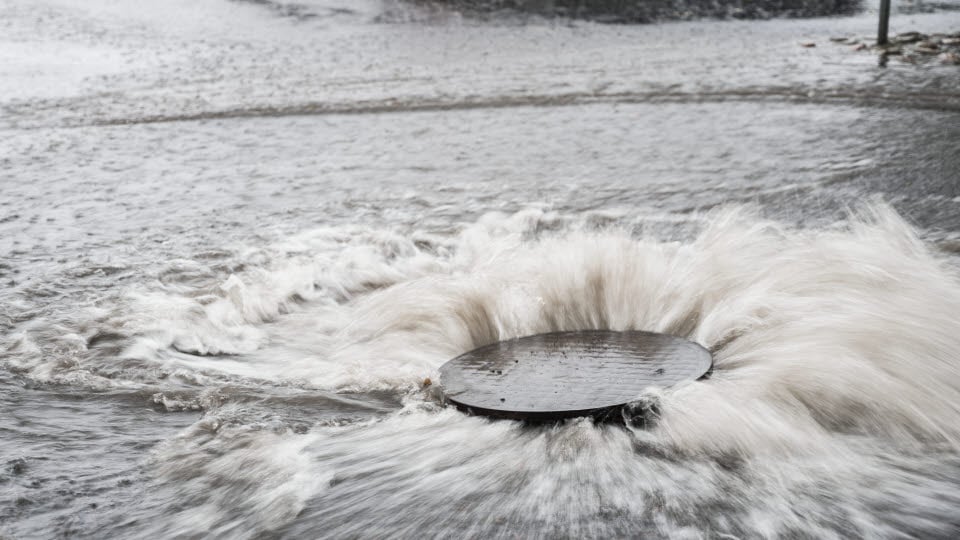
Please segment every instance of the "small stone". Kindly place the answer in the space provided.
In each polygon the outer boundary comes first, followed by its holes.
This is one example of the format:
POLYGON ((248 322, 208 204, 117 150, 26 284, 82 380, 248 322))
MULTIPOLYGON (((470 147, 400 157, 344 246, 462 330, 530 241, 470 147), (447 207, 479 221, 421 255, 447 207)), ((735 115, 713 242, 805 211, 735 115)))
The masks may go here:
POLYGON ((943 45, 960 45, 960 38, 944 38, 939 42, 943 45))
POLYGON ((914 48, 914 51, 923 54, 933 55, 939 53, 938 49, 934 48, 920 47, 919 46, 914 48))
POLYGON ((816 43, 811 41, 805 41, 799 43, 800 46, 806 48, 811 48, 816 47, 816 43))
POLYGON ((923 35, 915 31, 914 31, 897 34, 893 39, 897 42, 902 43, 910 43, 914 42, 919 41, 923 38, 923 35))
POLYGON ((866 49, 867 45, 863 43, 858 43, 852 47, 852 50, 856 51, 860 51, 866 49))
POLYGON ((423 387, 427 387, 432 385, 432 382, 430 378, 428 377, 423 380, 422 385, 423 387))
POLYGON ((919 47, 930 49, 937 49, 939 48, 936 42, 925 40, 917 43, 916 47, 921 48, 919 47))
POLYGON ((834 37, 829 37, 830 41, 835 42, 842 43, 847 42, 849 38, 848 38, 844 36, 836 36, 834 37))

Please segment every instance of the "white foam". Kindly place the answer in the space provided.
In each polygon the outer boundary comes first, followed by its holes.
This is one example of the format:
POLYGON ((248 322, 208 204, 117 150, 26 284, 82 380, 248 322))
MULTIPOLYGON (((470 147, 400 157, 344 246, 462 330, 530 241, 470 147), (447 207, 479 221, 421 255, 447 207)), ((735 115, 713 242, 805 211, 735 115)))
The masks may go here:
POLYGON ((493 341, 549 331, 603 328, 648 330, 684 335, 714 350, 716 371, 712 378, 666 392, 662 433, 679 446, 706 449, 798 450, 816 444, 831 431, 865 431, 956 441, 960 408, 960 333, 951 314, 960 309, 960 284, 954 272, 918 240, 911 228, 887 207, 879 206, 851 219, 847 225, 819 231, 791 231, 741 211, 717 212, 697 239, 687 244, 631 237, 625 233, 569 231, 539 238, 536 230, 558 218, 541 210, 484 217, 441 254, 424 252, 410 240, 393 234, 372 232, 348 241, 346 231, 314 231, 289 240, 280 251, 294 255, 223 282, 219 300, 203 305, 182 296, 143 296, 154 312, 142 336, 126 353, 147 359, 165 355, 165 347, 207 355, 232 354, 231 358, 178 355, 177 366, 329 389, 367 390, 412 388, 454 355, 493 341))
MULTIPOLYGON (((541 332, 598 328, 650 330, 684 335, 709 347, 715 355, 715 371, 709 379, 655 392, 662 401, 661 421, 651 430, 635 431, 578 420, 540 430, 468 416, 409 393, 402 411, 360 424, 319 423, 307 435, 294 435, 282 421, 262 420, 263 410, 214 403, 204 420, 158 451, 156 468, 167 495, 183 502, 175 520, 182 535, 211 531, 244 537, 298 522, 294 535, 494 535, 511 526, 538 527, 544 535, 610 536, 641 529, 676 538, 729 531, 751 537, 777 537, 802 531, 814 537, 837 537, 837 531, 875 538, 919 531, 940 535, 952 526, 924 515, 945 516, 960 494, 948 477, 957 442, 960 399, 960 327, 952 316, 960 307, 960 280, 946 260, 930 251, 889 207, 876 206, 826 230, 792 230, 736 209, 707 216, 701 234, 691 242, 667 242, 611 230, 592 232, 573 226, 547 234, 565 219, 539 208, 514 215, 489 214, 456 237, 426 246, 402 235, 359 228, 313 230, 252 254, 250 269, 224 280, 210 301, 179 287, 139 297, 141 318, 126 321, 141 330, 125 354, 147 363, 172 363, 179 372, 201 373, 197 383, 210 386, 220 377, 238 377, 252 385, 299 385, 310 389, 408 391, 455 355, 488 342, 541 332), (174 352, 194 338, 204 356, 174 352)), ((202 399, 188 402, 157 394, 155 401, 174 408, 202 407, 202 399)))

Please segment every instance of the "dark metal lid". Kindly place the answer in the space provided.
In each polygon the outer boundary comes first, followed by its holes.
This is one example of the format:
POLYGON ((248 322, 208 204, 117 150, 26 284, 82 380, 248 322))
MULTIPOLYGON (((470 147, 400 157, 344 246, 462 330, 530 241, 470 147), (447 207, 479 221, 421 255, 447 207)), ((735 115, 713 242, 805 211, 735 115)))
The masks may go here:
POLYGON ((680 382, 700 378, 710 370, 713 359, 708 351, 696 343, 670 335, 639 331, 577 331, 540 334, 491 344, 466 353, 449 361, 440 368, 441 383, 445 397, 459 407, 475 413, 499 417, 540 421, 592 415, 617 408, 639 397, 643 390, 650 387, 668 387, 680 382))

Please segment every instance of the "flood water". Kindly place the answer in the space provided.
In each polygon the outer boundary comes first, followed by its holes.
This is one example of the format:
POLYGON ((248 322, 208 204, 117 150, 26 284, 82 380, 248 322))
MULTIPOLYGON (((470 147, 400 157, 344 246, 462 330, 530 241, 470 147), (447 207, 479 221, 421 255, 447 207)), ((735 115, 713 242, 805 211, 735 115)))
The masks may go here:
MULTIPOLYGON (((956 538, 960 528, 960 67, 943 63, 878 65, 876 54, 829 42, 829 37, 873 35, 874 6, 848 17, 611 25, 514 13, 475 19, 429 4, 321 0, 301 2, 0 0, 0 538, 374 538, 385 537, 956 538), (420 385, 448 359, 486 343, 542 332, 587 329, 671 332, 700 343, 715 355, 713 377, 661 392, 661 418, 645 431, 576 420, 544 427, 472 417, 441 404, 420 385)), ((895 11, 891 31, 960 32, 960 11, 949 2, 895 11)))

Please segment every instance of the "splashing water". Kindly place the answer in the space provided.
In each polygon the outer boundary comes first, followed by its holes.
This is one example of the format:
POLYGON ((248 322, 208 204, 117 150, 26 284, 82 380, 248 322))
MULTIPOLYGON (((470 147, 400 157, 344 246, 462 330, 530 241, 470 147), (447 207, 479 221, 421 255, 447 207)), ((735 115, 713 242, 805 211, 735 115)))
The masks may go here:
MULTIPOLYGON (((87 2, 1 1, 0 165, 0 538, 332 538, 383 537, 960 538, 960 453, 957 448, 960 215, 960 96, 957 67, 940 61, 877 68, 875 55, 847 48, 875 36, 875 13, 815 19, 614 25, 504 13, 480 20, 428 2, 366 0, 87 2), (654 392, 661 415, 646 431, 574 420, 547 427, 488 421, 445 408, 422 382, 451 357, 485 343, 540 332, 596 328, 653 330, 681 335, 709 347, 717 362, 713 378, 654 392), (845 208, 877 194, 907 218, 880 203, 845 218, 845 208), (759 205, 754 210, 705 211, 743 202, 759 205)), ((890 31, 954 34, 960 15, 952 1, 896 5, 890 31)))
POLYGON ((699 235, 683 242, 633 236, 621 227, 599 229, 543 210, 488 215, 455 238, 409 237, 357 226, 309 231, 243 257, 247 267, 217 281, 205 278, 199 262, 176 262, 167 282, 133 288, 112 306, 95 309, 66 336, 56 326, 29 329, 13 338, 14 368, 29 378, 150 392, 159 408, 206 410, 201 420, 153 449, 138 504, 103 510, 95 521, 108 536, 175 535, 330 537, 410 536, 557 537, 605 536, 736 537, 950 537, 960 528, 960 421, 960 325, 952 315, 960 310, 960 280, 950 260, 931 251, 892 209, 881 205, 867 208, 842 224, 818 230, 795 230, 736 209, 716 212, 701 221, 699 235), (575 421, 552 426, 531 426, 466 416, 439 404, 418 385, 450 357, 487 343, 541 332, 584 329, 647 330, 684 336, 708 347, 716 358, 713 377, 658 392, 663 414, 649 431, 575 421), (53 362, 36 342, 74 343, 74 362, 53 362))

